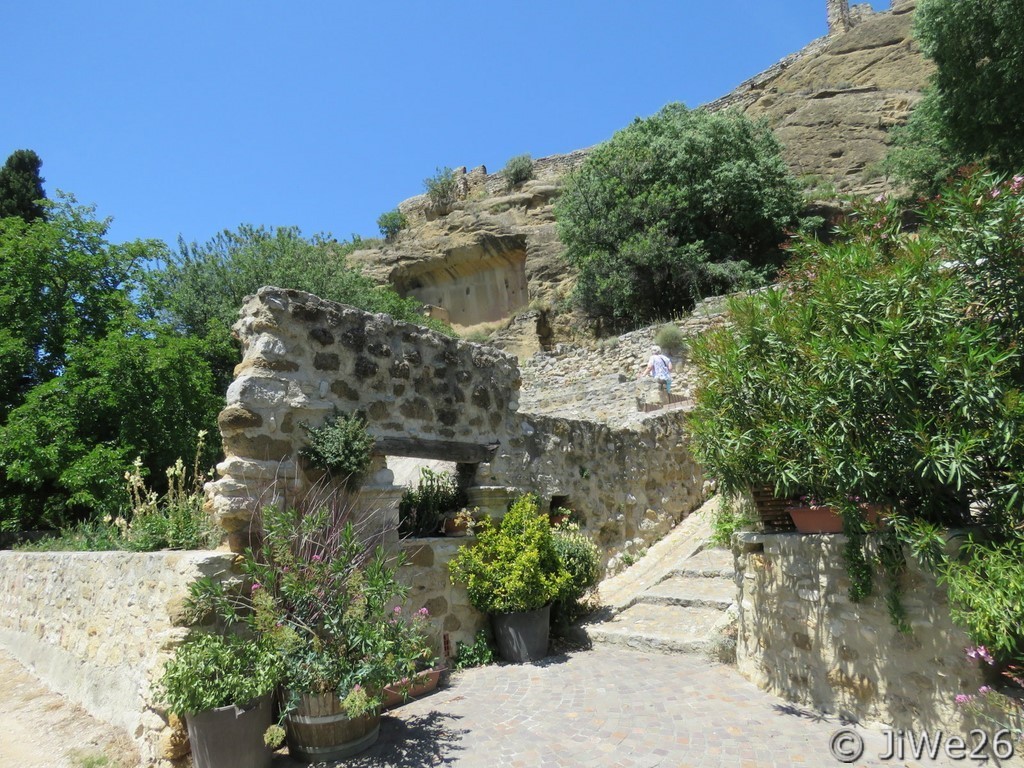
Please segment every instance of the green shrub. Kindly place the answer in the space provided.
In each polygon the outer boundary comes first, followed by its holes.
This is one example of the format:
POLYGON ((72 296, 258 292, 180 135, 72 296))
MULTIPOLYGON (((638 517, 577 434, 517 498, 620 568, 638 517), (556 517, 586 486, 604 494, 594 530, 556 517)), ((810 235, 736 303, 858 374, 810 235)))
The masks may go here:
POLYGON ((678 356, 687 351, 686 337, 676 324, 672 323, 668 323, 660 327, 656 333, 654 339, 655 343, 668 353, 678 356))
POLYGON ((478 528, 478 539, 476 544, 462 547, 448 565, 453 583, 463 583, 467 586, 470 602, 478 610, 487 613, 510 613, 537 610, 551 603, 562 593, 570 579, 570 575, 559 559, 548 517, 539 512, 536 496, 526 495, 517 498, 498 526, 485 520, 478 528))
POLYGON ((430 203, 432 207, 438 210, 447 210, 458 200, 458 182, 454 171, 450 167, 438 168, 433 176, 424 179, 424 187, 430 203))
POLYGON ((588 591, 597 585, 599 576, 599 550, 592 540, 583 533, 575 523, 567 522, 553 528, 553 541, 555 550, 562 565, 569 574, 569 578, 555 601, 553 622, 555 626, 563 628, 575 620, 584 612, 581 601, 588 591))
POLYGON ((752 485, 771 485, 779 496, 811 495, 841 508, 849 540, 844 553, 854 600, 870 594, 873 568, 879 567, 891 577, 886 600, 896 624, 906 630, 897 586, 905 567, 902 544, 922 553, 921 526, 982 525, 989 543, 969 549, 964 558, 931 557, 951 587, 952 613, 992 645, 1020 649, 1022 632, 1007 604, 1017 598, 1019 530, 1024 522, 1019 493, 1024 481, 1024 444, 1018 438, 1024 425, 1024 359, 1020 352, 1024 329, 1024 175, 1007 180, 982 172, 949 189, 922 213, 926 224, 914 235, 901 231, 902 211, 887 202, 859 209, 840 230, 841 238, 829 246, 806 240, 797 248, 799 256, 776 289, 730 302, 731 324, 708 333, 695 345, 694 356, 701 382, 691 423, 695 456, 726 493, 737 494, 752 485), (864 548, 866 529, 854 499, 893 504, 910 523, 891 523, 880 535, 875 559, 864 548))
POLYGON ((377 220, 379 231, 386 241, 390 241, 394 239, 400 231, 408 226, 408 220, 405 214, 398 209, 394 209, 380 215, 377 220))
POLYGON ((367 431, 363 417, 358 414, 345 415, 337 413, 319 427, 302 426, 308 435, 308 445, 300 449, 300 454, 314 467, 329 473, 331 477, 341 481, 350 491, 358 488, 369 465, 374 441, 367 431))
POLYGON ((756 123, 735 112, 708 113, 672 103, 647 120, 638 120, 589 154, 582 166, 570 176, 556 207, 559 234, 569 263, 579 271, 574 300, 583 310, 604 325, 616 328, 640 325, 691 309, 699 298, 761 283, 776 270, 785 228, 794 223, 800 202, 797 186, 782 159, 779 144, 765 123, 756 123))
POLYGON ((509 189, 533 178, 534 172, 533 162, 530 154, 522 154, 510 158, 501 172, 509 189))
POLYGON ((191 635, 176 649, 174 657, 165 664, 163 674, 158 684, 159 695, 171 713, 181 716, 232 705, 244 705, 275 690, 280 680, 281 669, 276 653, 267 643, 237 636, 202 632, 191 635))
POLYGON ((754 511, 741 499, 730 500, 722 496, 719 504, 712 513, 711 522, 712 535, 709 540, 713 546, 723 548, 731 548, 733 535, 738 532, 751 529, 755 521, 754 511))
POLYGON ((466 504, 466 494, 459 486, 456 476, 450 472, 435 472, 423 466, 417 488, 404 491, 399 504, 399 532, 403 534, 423 537, 438 536, 447 513, 458 510, 466 504))
POLYGON ((458 642, 454 662, 454 669, 459 670, 491 664, 494 660, 494 650, 485 630, 480 629, 476 634, 473 642, 469 644, 458 642))

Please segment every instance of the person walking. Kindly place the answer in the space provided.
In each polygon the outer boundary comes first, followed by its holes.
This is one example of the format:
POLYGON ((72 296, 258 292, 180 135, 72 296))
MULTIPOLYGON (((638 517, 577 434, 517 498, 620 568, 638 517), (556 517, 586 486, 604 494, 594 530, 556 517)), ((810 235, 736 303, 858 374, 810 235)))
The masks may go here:
POLYGON ((672 364, 670 359, 662 353, 660 346, 654 344, 651 349, 652 353, 646 368, 640 376, 648 375, 662 381, 665 387, 666 393, 671 394, 671 378, 672 364))

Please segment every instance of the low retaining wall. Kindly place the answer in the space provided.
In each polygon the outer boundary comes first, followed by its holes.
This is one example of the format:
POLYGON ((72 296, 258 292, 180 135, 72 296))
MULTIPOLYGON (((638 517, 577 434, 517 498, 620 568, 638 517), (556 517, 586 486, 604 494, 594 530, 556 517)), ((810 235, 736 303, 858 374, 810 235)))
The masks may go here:
POLYGON ((101 553, 34 553, 0 552, 0 643, 50 687, 80 705, 92 715, 124 729, 138 743, 145 765, 157 765, 163 753, 162 739, 170 730, 160 708, 153 703, 150 681, 159 676, 164 662, 187 632, 181 609, 191 583, 200 577, 230 573, 233 556, 215 552, 101 553))
POLYGON ((903 635, 893 626, 884 599, 886 584, 877 575, 873 597, 856 604, 848 599, 849 582, 841 554, 847 537, 838 535, 761 534, 743 533, 735 538, 736 577, 739 590, 739 626, 736 661, 740 672, 760 687, 786 699, 858 720, 883 722, 901 728, 968 728, 953 700, 958 693, 976 693, 983 681, 979 667, 965 658, 964 649, 971 644, 965 632, 951 622, 945 591, 914 563, 910 563, 903 582, 903 601, 912 633, 903 635))

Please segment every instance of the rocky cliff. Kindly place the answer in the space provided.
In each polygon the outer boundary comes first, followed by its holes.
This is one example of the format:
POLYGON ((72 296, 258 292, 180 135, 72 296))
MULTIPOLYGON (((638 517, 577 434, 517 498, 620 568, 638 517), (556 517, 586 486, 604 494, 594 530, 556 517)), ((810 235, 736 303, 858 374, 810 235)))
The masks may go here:
MULTIPOLYGON (((569 314, 550 311, 564 306, 574 277, 562 258, 553 212, 565 175, 584 160, 588 150, 536 160, 533 179, 510 189, 500 173, 488 174, 486 168, 458 169, 459 200, 444 210, 433 209, 423 194, 399 204, 411 223, 388 244, 352 254, 351 259, 372 276, 428 304, 464 333, 491 334, 496 344, 522 357, 550 347, 553 342, 578 337, 579 325, 569 314)), ((734 108, 769 121, 782 143, 788 164, 807 187, 809 198, 827 198, 840 193, 878 193, 889 186, 876 167, 886 152, 889 128, 905 122, 927 79, 931 68, 911 39, 911 23, 916 0, 895 0, 891 10, 874 14, 868 6, 854 6, 843 24, 706 107, 712 110, 734 108)))

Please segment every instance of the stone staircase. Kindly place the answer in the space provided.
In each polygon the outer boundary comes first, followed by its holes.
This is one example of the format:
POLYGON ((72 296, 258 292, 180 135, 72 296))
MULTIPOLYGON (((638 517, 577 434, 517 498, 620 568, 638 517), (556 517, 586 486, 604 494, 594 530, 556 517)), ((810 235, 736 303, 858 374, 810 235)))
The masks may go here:
POLYGON ((724 639, 734 618, 737 589, 734 579, 733 556, 729 550, 711 548, 707 543, 710 536, 709 516, 718 499, 712 499, 682 522, 666 537, 653 546, 643 558, 629 568, 601 584, 600 595, 603 610, 577 627, 577 638, 592 643, 609 643, 639 650, 650 650, 671 653, 693 653, 721 657, 723 647, 729 644, 724 639))

